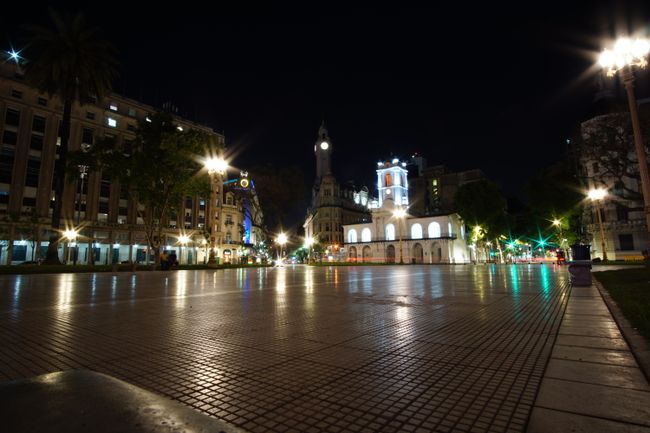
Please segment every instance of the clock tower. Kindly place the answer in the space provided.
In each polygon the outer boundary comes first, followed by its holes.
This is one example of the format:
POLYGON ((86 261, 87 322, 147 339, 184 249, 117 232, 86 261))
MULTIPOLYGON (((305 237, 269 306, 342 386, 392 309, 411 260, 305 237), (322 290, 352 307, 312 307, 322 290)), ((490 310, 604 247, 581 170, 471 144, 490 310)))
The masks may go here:
POLYGON ((324 176, 332 175, 331 166, 331 162, 332 144, 329 137, 323 121, 318 132, 318 138, 314 146, 314 150, 317 164, 316 179, 316 184, 320 183, 324 176))

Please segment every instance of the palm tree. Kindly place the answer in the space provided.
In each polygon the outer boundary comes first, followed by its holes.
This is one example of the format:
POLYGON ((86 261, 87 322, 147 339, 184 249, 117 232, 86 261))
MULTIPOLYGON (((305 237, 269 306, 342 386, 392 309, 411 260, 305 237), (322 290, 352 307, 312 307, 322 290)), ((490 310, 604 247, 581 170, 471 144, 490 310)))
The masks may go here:
MULTIPOLYGON (((63 116, 59 132, 60 142, 59 157, 55 164, 54 175, 55 202, 52 217, 52 230, 57 231, 60 227, 61 213, 71 122, 72 105, 76 102, 82 105, 94 97, 98 102, 111 93, 113 79, 116 75, 117 60, 115 48, 100 36, 97 28, 89 27, 83 15, 61 15, 50 8, 52 27, 28 26, 29 42, 25 50, 25 78, 28 83, 50 97, 58 96, 63 103, 63 116)), ((51 236, 45 263, 52 264, 59 263, 57 251, 58 237, 55 232, 51 236)))

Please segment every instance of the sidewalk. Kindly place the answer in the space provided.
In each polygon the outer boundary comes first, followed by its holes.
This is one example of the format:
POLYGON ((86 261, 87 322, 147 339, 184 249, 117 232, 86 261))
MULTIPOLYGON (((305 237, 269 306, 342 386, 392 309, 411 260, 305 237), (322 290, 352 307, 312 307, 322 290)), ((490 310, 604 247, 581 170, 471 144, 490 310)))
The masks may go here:
POLYGON ((556 433, 569 432, 650 432, 650 387, 600 294, 596 286, 572 288, 569 301, 551 357, 544 375, 528 426, 528 433, 552 432, 556 433))

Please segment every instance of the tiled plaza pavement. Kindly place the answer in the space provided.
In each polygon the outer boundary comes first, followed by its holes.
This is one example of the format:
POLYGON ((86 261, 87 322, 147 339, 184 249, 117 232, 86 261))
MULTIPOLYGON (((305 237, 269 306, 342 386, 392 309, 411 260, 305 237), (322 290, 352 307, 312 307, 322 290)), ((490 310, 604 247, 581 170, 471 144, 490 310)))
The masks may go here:
POLYGON ((371 431, 524 432, 564 312, 569 291, 567 271, 548 265, 519 265, 515 266, 464 266, 296 267, 206 271, 0 276, 0 381, 4 381, 68 369, 89 369, 106 373, 174 399, 252 432, 371 431))

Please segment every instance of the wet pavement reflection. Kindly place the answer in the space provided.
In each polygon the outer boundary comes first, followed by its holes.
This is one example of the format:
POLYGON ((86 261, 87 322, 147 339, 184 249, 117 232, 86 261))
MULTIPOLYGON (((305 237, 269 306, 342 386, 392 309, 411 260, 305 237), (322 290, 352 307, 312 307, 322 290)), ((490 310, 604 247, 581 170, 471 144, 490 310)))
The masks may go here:
POLYGON ((364 430, 375 431, 451 430, 458 431, 523 431, 567 302, 568 274, 564 268, 544 265, 297 267, 161 272, 0 276, 0 380, 4 381, 61 370, 83 368, 103 372, 167 396, 250 431, 364 430))

